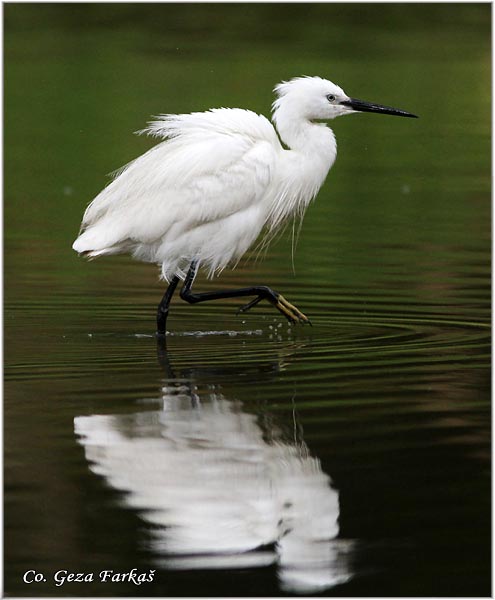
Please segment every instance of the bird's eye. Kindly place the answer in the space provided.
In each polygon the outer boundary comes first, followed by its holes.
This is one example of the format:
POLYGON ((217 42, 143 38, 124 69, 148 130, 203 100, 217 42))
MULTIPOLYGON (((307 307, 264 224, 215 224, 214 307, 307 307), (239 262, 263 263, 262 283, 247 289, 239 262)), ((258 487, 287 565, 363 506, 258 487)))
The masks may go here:
POLYGON ((330 102, 334 102, 336 100, 336 96, 332 94, 330 94, 326 96, 327 100, 330 102))

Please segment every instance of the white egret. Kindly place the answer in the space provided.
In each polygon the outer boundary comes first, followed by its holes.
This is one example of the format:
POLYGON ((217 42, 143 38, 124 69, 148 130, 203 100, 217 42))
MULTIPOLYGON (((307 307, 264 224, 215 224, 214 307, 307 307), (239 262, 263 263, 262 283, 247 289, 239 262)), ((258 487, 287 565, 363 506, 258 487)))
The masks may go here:
POLYGON ((337 149, 335 137, 331 129, 319 121, 357 112, 371 112, 408 117, 416 116, 404 111, 351 98, 337 85, 319 77, 299 77, 277 85, 274 90, 277 97, 273 105, 273 126, 268 119, 249 110, 222 108, 188 114, 162 114, 142 132, 165 140, 120 170, 112 182, 88 205, 83 218, 80 235, 73 244, 73 250, 90 257, 130 252, 136 259, 161 265, 161 276, 169 285, 157 309, 157 333, 165 334, 170 301, 180 280, 185 280, 179 296, 191 304, 225 298, 255 296, 239 310, 247 311, 263 299, 269 300, 291 323, 308 323, 309 319, 277 292, 266 286, 256 286, 217 292, 195 293, 191 288, 198 269, 203 267, 210 277, 238 261, 264 230, 269 236, 291 217, 302 217, 308 205, 318 192, 336 158, 337 149))

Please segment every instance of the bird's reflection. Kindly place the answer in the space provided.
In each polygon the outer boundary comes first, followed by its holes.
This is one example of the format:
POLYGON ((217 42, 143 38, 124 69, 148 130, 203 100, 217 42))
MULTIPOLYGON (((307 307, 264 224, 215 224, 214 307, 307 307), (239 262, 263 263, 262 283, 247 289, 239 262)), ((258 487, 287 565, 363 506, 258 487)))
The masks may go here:
POLYGON ((138 511, 151 528, 150 546, 161 566, 174 569, 243 568, 277 564, 281 587, 287 591, 309 593, 323 590, 347 580, 351 577, 349 562, 350 543, 338 539, 339 497, 329 477, 321 469, 320 461, 311 455, 302 440, 285 441, 277 431, 264 431, 256 415, 245 412, 241 402, 226 398, 215 385, 209 384, 203 392, 199 382, 181 379, 167 380, 158 398, 152 400, 160 408, 127 414, 79 416, 75 420, 75 430, 93 472, 104 477, 111 487, 126 493, 125 503, 138 511))

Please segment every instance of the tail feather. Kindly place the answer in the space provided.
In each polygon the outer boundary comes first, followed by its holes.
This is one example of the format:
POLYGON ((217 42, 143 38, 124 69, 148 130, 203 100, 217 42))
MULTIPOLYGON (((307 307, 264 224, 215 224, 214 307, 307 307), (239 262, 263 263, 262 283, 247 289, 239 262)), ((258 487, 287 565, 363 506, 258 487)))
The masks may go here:
POLYGON ((112 229, 100 224, 90 227, 81 233, 72 246, 73 250, 86 257, 93 258, 103 255, 116 254, 127 250, 129 245, 122 237, 114 226, 112 229))

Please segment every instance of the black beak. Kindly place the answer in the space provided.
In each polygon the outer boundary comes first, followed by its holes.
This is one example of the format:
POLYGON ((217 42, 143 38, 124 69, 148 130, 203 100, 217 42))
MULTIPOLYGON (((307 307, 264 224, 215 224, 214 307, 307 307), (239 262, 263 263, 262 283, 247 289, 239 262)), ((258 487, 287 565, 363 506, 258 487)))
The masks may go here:
POLYGON ((418 118, 417 116, 408 112, 390 107, 382 105, 367 102, 353 98, 346 101, 342 101, 341 104, 349 107, 356 111, 363 112, 374 112, 384 114, 406 117, 413 118, 418 118))

